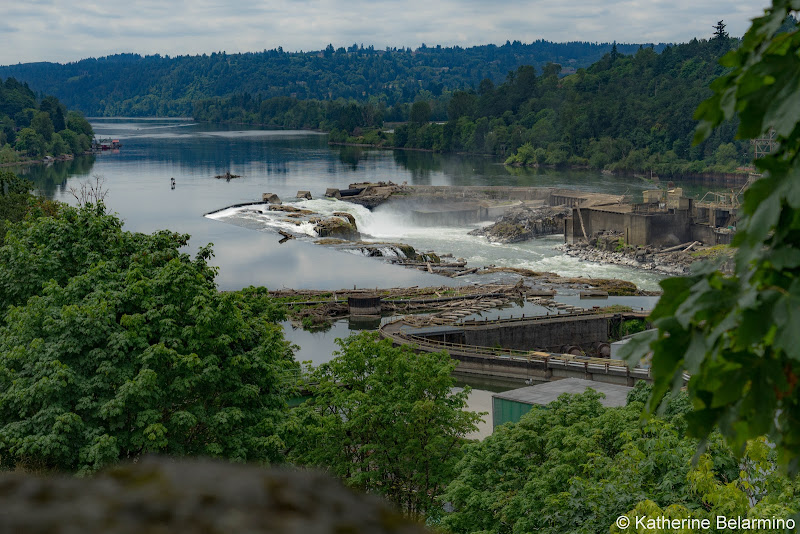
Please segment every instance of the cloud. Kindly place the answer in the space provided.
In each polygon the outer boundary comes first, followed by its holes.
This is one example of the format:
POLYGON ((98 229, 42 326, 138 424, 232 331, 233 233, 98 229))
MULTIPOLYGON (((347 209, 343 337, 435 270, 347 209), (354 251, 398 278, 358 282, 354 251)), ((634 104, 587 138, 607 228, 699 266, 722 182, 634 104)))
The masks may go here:
POLYGON ((631 42, 684 42, 696 37, 711 37, 713 24, 723 18, 731 35, 742 35, 749 25, 749 19, 762 13, 767 0, 743 0, 732 5, 728 0, 574 0, 568 4, 553 0, 507 0, 502 6, 482 0, 371 0, 273 0, 241 0, 235 4, 213 0, 136 0, 116 4, 73 0, 12 2, 4 10, 0 29, 4 43, 0 50, 0 64, 37 61, 69 61, 121 52, 156 53, 172 55, 207 53, 219 50, 231 52, 257 51, 282 46, 286 51, 323 49, 329 42, 337 47, 363 43, 380 49, 387 46, 452 45, 467 46, 516 40, 527 42, 542 39, 554 41, 631 42))
POLYGON ((12 33, 17 32, 20 30, 18 28, 10 25, 4 22, 0 22, 0 33, 12 33))

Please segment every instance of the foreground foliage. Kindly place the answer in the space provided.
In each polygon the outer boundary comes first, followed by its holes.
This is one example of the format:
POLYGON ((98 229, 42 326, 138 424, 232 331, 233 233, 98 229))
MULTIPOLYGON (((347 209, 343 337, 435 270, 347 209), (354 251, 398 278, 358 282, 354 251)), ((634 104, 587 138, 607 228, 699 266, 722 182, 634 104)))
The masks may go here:
POLYGON ((277 322, 284 313, 256 289, 246 295, 218 293, 214 283, 215 270, 206 263, 211 248, 202 248, 194 260, 178 250, 186 244, 189 236, 164 231, 149 235, 125 232, 118 217, 106 214, 103 205, 88 205, 78 209, 62 205, 55 217, 31 218, 12 226, 0 251, 0 398, 0 462, 1 466, 88 472, 115 461, 154 452, 176 455, 203 455, 243 461, 270 461, 278 459, 282 445, 274 430, 284 417, 285 397, 295 363, 277 322))
POLYGON ((719 436, 712 437, 708 450, 696 468, 691 465, 697 441, 686 438, 684 413, 688 408, 685 398, 678 397, 668 403, 665 416, 640 425, 641 401, 650 394, 645 388, 632 391, 629 404, 622 408, 605 408, 599 403, 600 394, 590 390, 580 395, 564 395, 544 408, 534 408, 516 424, 503 425, 481 443, 469 445, 456 468, 457 476, 440 499, 451 504, 453 511, 444 517, 443 524, 455 533, 587 533, 608 532, 622 514, 656 517, 662 509, 692 517, 712 517, 716 514, 750 517, 790 516, 800 510, 800 485, 780 476, 774 468, 774 456, 762 441, 754 446, 751 457, 738 462, 719 436))
POLYGON ((756 137, 773 128, 779 145, 776 151, 755 163, 764 175, 747 190, 735 239, 735 276, 725 276, 708 265, 691 276, 663 281, 664 294, 650 317, 659 331, 628 345, 634 362, 652 349, 652 370, 656 385, 648 407, 652 413, 668 392, 682 385, 682 373, 687 370, 692 376, 687 386, 694 411, 687 417, 690 435, 706 439, 716 424, 737 453, 743 453, 748 440, 767 434, 780 453, 781 462, 794 473, 800 468, 800 342, 800 149, 800 32, 796 24, 791 32, 778 32, 788 12, 800 9, 799 0, 776 0, 764 16, 754 20, 739 49, 726 54, 721 63, 732 70, 712 84, 714 95, 698 109, 698 141, 706 138, 715 127, 737 115, 740 121, 738 135, 742 139, 756 137))
POLYGON ((437 516, 440 511, 435 499, 454 475, 466 434, 474 429, 479 415, 465 411, 467 392, 454 393, 451 373, 455 365, 446 353, 415 353, 408 347, 394 348, 389 340, 378 341, 376 334, 370 333, 339 340, 341 349, 333 360, 319 367, 310 378, 309 391, 312 397, 295 411, 289 458, 296 463, 326 468, 353 487, 382 495, 411 517, 437 516))

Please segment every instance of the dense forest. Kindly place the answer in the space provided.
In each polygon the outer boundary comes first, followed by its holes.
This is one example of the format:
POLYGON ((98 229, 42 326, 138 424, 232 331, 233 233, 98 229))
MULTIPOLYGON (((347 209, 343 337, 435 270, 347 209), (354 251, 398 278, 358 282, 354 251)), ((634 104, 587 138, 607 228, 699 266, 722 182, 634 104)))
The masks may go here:
POLYGON ((91 148, 91 141, 94 135, 91 125, 80 113, 68 110, 56 97, 46 96, 39 99, 29 86, 9 77, 4 82, 0 78, 0 164, 16 162, 27 157, 34 158, 46 155, 57 156, 67 154, 80 154, 91 148))
POLYGON ((489 154, 508 158, 506 163, 522 165, 584 166, 615 171, 640 172, 650 170, 663 175, 694 173, 706 171, 731 171, 752 159, 748 143, 734 140, 736 123, 727 123, 701 145, 692 146, 692 138, 696 124, 692 112, 710 94, 709 83, 725 71, 719 62, 721 56, 736 45, 738 41, 724 36, 708 40, 698 40, 665 49, 660 55, 645 46, 629 57, 614 48, 598 62, 567 77, 559 77, 558 65, 547 65, 540 74, 527 65, 509 74, 505 82, 498 87, 486 79, 476 91, 455 92, 447 104, 447 123, 430 123, 426 119, 430 105, 419 101, 412 106, 408 123, 395 129, 393 144, 400 147, 489 154))
MULTIPOLYGON (((252 53, 228 54, 223 52, 193 56, 142 56, 134 54, 122 54, 65 64, 47 63, 30 63, 0 67, 0 77, 13 76, 28 83, 36 90, 55 95, 70 107, 96 116, 189 116, 195 101, 213 97, 223 97, 238 93, 247 93, 265 98, 283 96, 301 99, 334 100, 340 98, 361 100, 377 99, 388 105, 412 101, 420 94, 436 97, 447 91, 475 87, 485 77, 499 83, 508 72, 522 65, 532 65, 540 69, 549 62, 562 64, 567 73, 594 63, 612 48, 612 44, 581 42, 557 43, 539 40, 529 44, 513 41, 501 46, 447 47, 394 48, 381 50, 354 44, 348 48, 328 46, 326 50, 313 52, 284 52, 281 48, 252 53)), ((620 44, 617 48, 623 53, 633 53, 640 45, 620 44)))
POLYGON ((659 54, 653 47, 640 47, 632 55, 625 55, 615 46, 593 65, 563 77, 561 65, 549 63, 539 70, 527 64, 509 72, 499 86, 486 77, 475 90, 458 90, 440 95, 420 94, 412 102, 399 102, 391 106, 376 100, 368 102, 303 100, 287 97, 264 98, 247 93, 198 101, 193 108, 197 120, 255 123, 292 128, 313 128, 331 131, 331 141, 447 152, 465 152, 505 157, 511 165, 581 166, 627 172, 651 171, 663 175, 716 171, 731 172, 751 159, 749 143, 734 140, 735 122, 719 128, 712 137, 696 147, 691 144, 695 123, 692 115, 699 103, 710 95, 709 83, 725 70, 719 63, 720 57, 737 46, 739 41, 722 34, 716 38, 667 47, 659 54), (393 129, 379 128, 385 121, 403 121, 393 129))

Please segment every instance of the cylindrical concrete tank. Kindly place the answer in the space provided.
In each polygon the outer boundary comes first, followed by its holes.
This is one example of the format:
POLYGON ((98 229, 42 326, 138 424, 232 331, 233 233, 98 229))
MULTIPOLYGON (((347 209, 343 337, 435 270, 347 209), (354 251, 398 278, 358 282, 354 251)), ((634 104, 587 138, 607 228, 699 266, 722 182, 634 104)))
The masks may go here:
POLYGON ((366 295, 362 296, 354 296, 348 297, 348 306, 350 314, 360 316, 377 315, 381 315, 381 297, 373 295, 366 295))

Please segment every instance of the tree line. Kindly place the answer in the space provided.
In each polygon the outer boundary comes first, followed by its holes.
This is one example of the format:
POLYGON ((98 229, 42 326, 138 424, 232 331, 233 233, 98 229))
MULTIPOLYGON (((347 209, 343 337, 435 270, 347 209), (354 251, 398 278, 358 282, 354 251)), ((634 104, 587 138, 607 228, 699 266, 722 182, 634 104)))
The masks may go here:
MULTIPOLYGON (((192 56, 175 56, 121 54, 64 64, 46 63, 29 63, 0 67, 0 76, 13 76, 28 83, 36 90, 55 95, 70 107, 95 116, 189 116, 196 100, 247 93, 265 98, 283 96, 301 99, 334 100, 341 98, 362 101, 377 99, 391 106, 398 102, 410 102, 420 94, 438 96, 443 92, 475 86, 485 77, 499 82, 507 72, 524 64, 542 66, 548 62, 559 62, 569 69, 589 66, 611 48, 611 43, 572 42, 559 43, 540 40, 527 44, 517 41, 464 48, 421 45, 418 49, 392 47, 381 50, 361 44, 308 52, 287 52, 280 48, 258 52, 231 54, 221 52, 192 56)), ((620 51, 633 52, 639 45, 619 44, 620 51)))
POLYGON ((82 114, 75 111, 71 111, 54 96, 45 96, 39 99, 28 85, 9 77, 4 81, 0 80, 0 163, 10 163, 18 161, 22 158, 36 158, 46 155, 57 156, 67 154, 81 154, 91 148, 91 141, 94 135, 92 127, 82 114))
POLYGON ((615 46, 598 61, 565 77, 559 64, 548 63, 539 72, 533 65, 523 65, 508 73, 500 85, 485 77, 475 89, 442 92, 441 96, 421 95, 411 102, 397 102, 392 105, 375 99, 369 102, 342 99, 323 101, 284 97, 264 98, 247 93, 198 101, 193 108, 197 120, 254 123, 290 128, 312 128, 331 132, 331 141, 377 146, 492 155, 506 160, 509 165, 577 166, 623 172, 652 172, 663 175, 709 172, 732 172, 753 158, 748 142, 734 139, 736 121, 722 126, 700 145, 691 145, 694 128, 693 111, 710 93, 709 83, 725 71, 717 61, 728 51, 739 46, 736 39, 724 36, 665 47, 661 53, 650 47, 641 47, 633 55, 625 55, 615 46), (391 129, 382 125, 396 121, 391 129))

